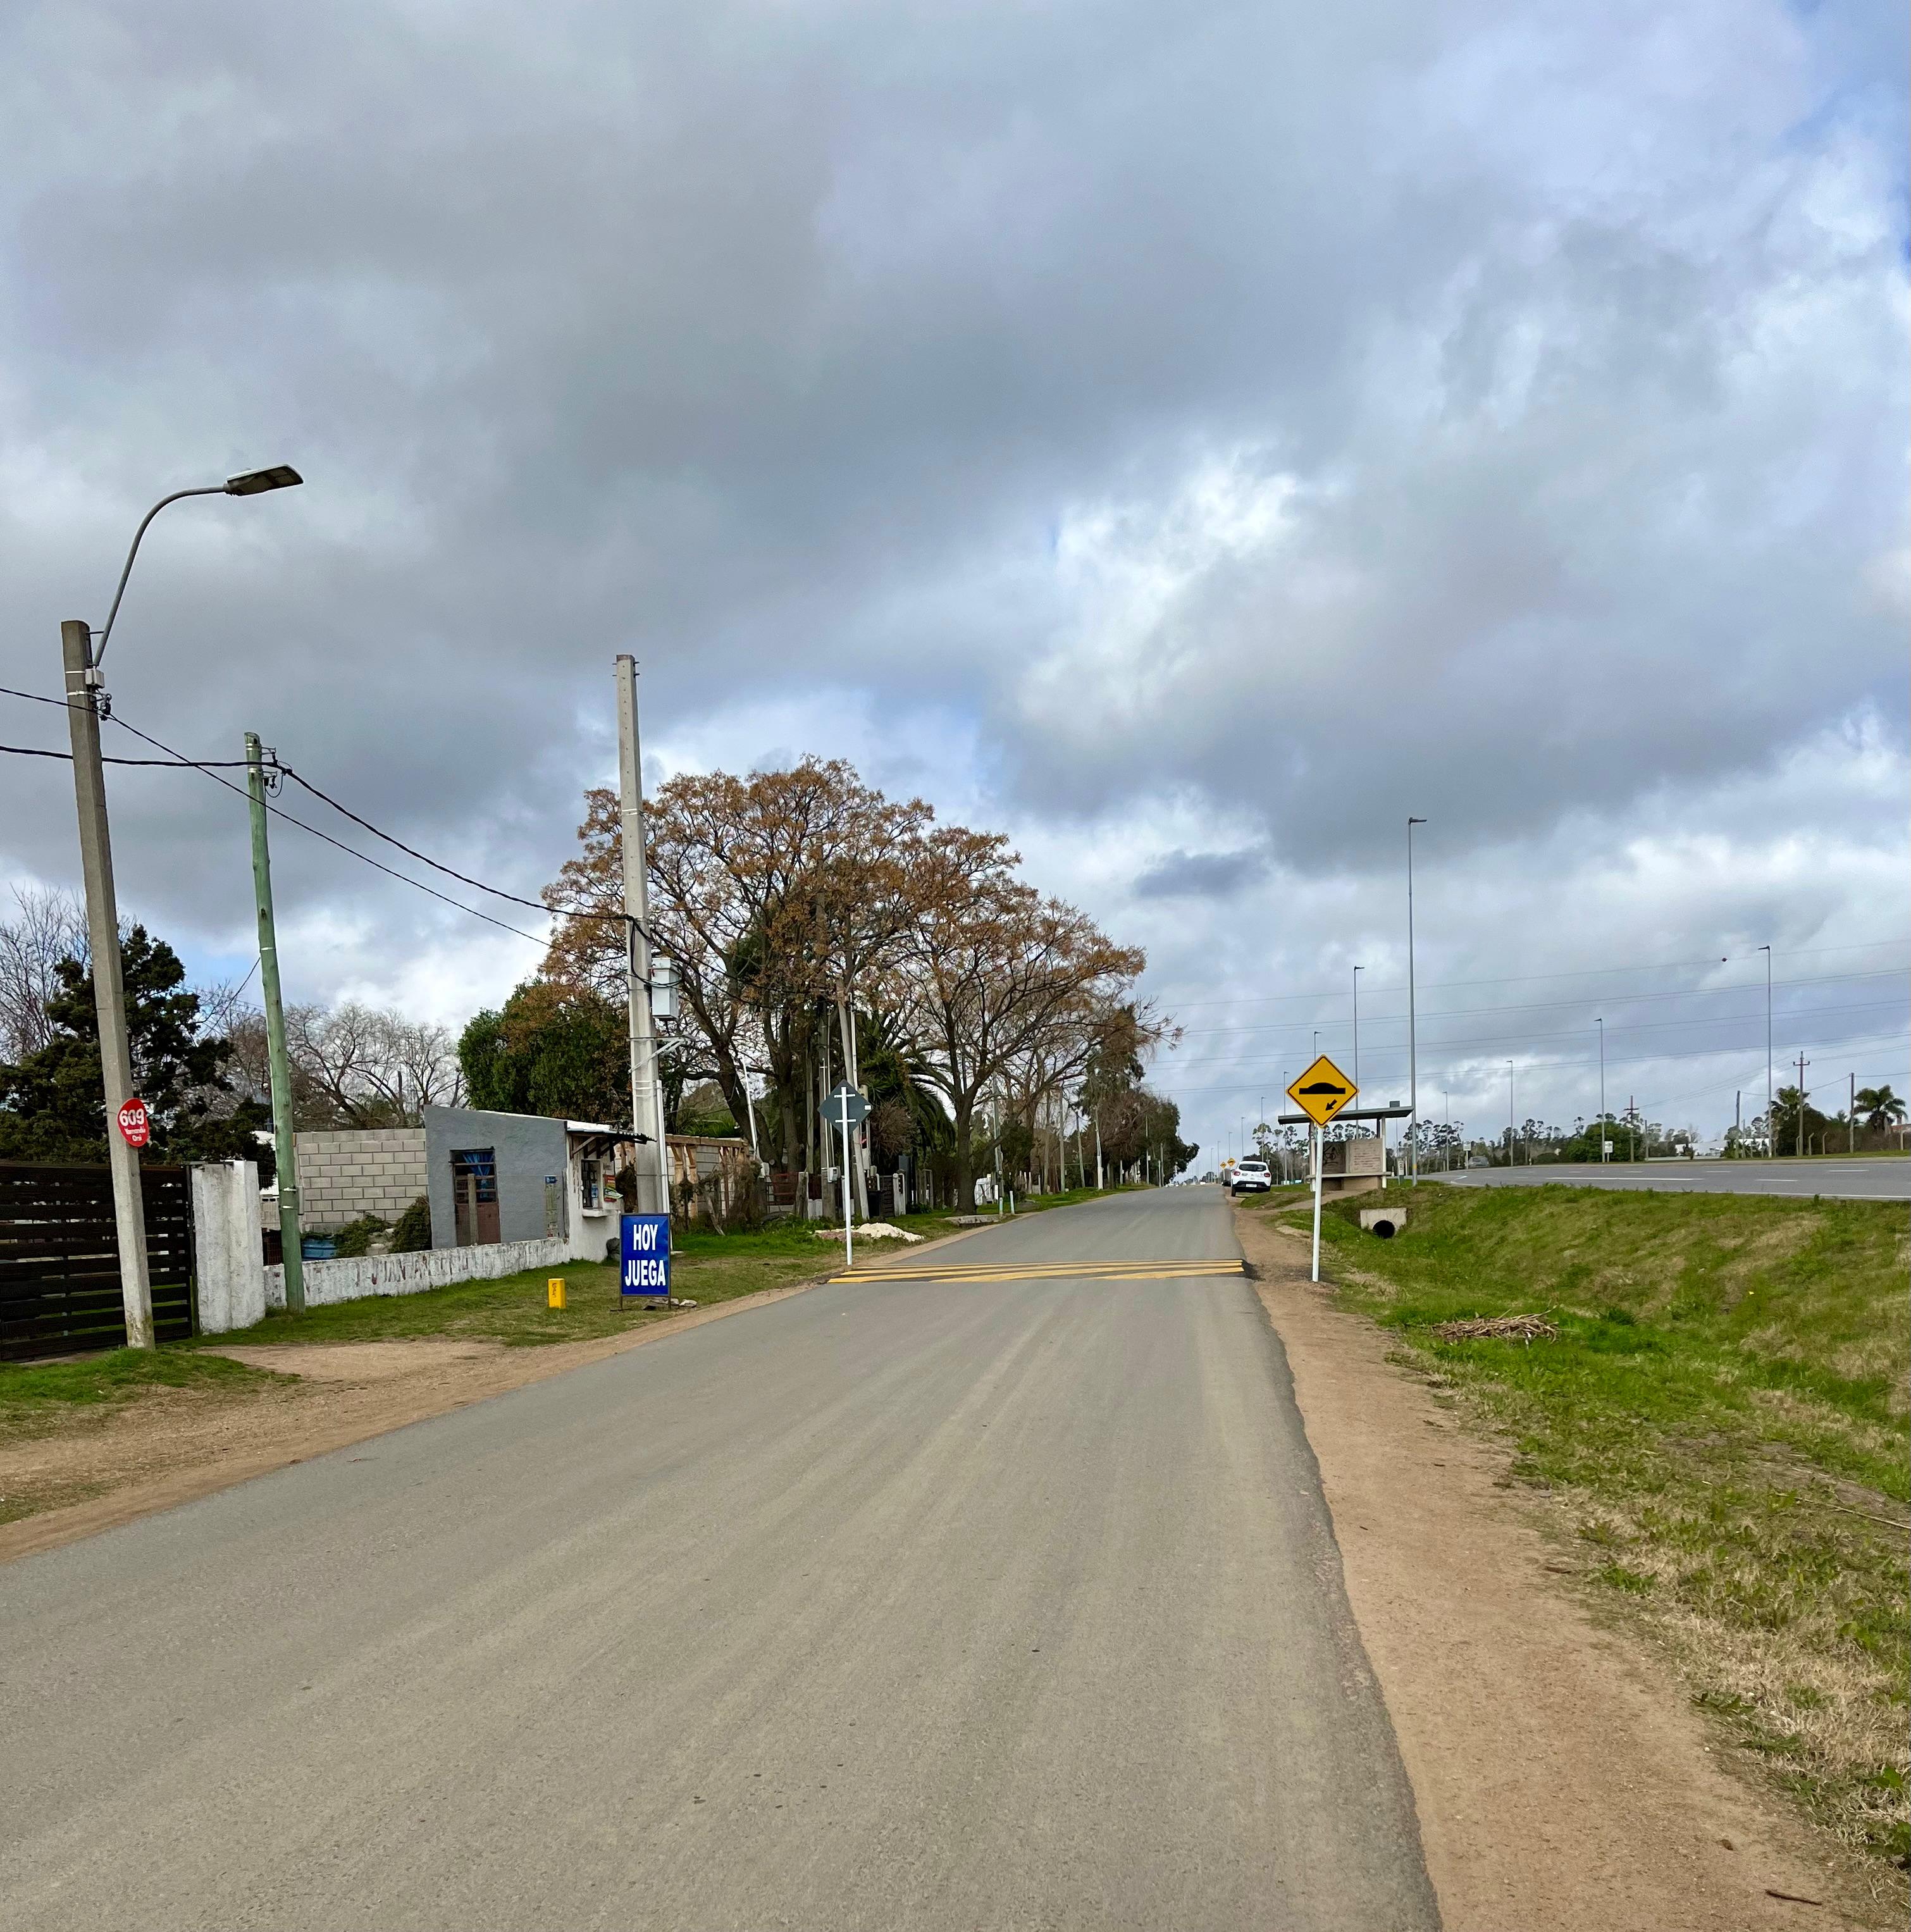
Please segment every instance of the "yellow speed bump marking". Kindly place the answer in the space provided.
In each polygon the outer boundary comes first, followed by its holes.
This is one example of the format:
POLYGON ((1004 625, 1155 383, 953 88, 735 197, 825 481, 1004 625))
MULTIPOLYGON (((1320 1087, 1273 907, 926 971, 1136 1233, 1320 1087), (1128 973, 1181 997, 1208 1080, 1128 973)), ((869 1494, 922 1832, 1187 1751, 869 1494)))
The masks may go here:
POLYGON ((861 1284, 903 1281, 957 1284, 1049 1280, 1132 1280, 1240 1276, 1244 1270, 1242 1262, 1234 1260, 1082 1262, 1043 1264, 950 1264, 852 1270, 830 1278, 831 1282, 861 1284))

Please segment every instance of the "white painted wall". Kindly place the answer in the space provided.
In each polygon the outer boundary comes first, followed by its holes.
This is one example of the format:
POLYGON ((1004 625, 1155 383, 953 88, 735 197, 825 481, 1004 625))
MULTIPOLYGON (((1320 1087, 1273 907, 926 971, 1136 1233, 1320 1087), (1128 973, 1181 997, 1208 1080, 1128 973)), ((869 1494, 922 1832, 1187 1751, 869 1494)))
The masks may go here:
MULTIPOLYGON (((560 1237, 460 1248, 443 1248, 386 1256, 305 1262, 303 1271, 307 1306, 326 1305, 367 1296, 412 1294, 471 1280, 494 1279, 530 1269, 558 1268, 574 1257, 570 1238, 560 1237)), ((275 1265, 262 1268, 265 1306, 281 1310, 284 1306, 284 1267, 275 1265)))
POLYGON ((251 1161, 236 1160, 230 1162, 195 1164, 189 1172, 194 1229, 199 1328, 201 1333, 220 1334, 246 1328, 262 1319, 266 1312, 258 1169, 251 1161))

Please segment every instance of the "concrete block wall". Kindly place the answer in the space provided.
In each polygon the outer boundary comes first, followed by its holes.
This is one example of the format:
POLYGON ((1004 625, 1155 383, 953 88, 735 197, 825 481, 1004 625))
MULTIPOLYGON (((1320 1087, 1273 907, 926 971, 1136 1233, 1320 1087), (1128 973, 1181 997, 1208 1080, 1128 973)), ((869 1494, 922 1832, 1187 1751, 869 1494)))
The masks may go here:
POLYGON ((302 1132, 296 1136, 303 1227, 308 1232, 332 1230, 370 1213, 394 1222, 416 1199, 429 1192, 426 1130, 420 1126, 302 1132))

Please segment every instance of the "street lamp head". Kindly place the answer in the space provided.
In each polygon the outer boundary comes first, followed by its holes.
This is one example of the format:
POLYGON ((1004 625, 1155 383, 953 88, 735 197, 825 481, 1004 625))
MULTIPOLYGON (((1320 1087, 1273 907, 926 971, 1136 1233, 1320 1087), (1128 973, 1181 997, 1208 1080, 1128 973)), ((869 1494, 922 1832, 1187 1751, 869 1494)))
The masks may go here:
POLYGON ((1424 824, 1428 822, 1425 818, 1410 816, 1407 821, 1408 825, 1424 824))
POLYGON ((288 466, 280 465, 231 476, 224 485, 224 494, 242 496, 302 484, 304 478, 296 470, 288 466))

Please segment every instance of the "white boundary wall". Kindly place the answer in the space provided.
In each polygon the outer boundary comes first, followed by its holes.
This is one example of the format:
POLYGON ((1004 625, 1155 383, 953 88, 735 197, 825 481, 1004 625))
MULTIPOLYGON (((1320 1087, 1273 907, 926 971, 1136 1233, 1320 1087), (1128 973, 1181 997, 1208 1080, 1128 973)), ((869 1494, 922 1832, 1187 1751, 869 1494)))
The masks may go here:
POLYGON ((202 1334, 220 1334, 249 1327, 263 1318, 266 1304, 262 1256, 261 1216, 257 1166, 250 1160, 196 1164, 190 1168, 190 1199, 194 1228, 198 1326, 202 1334))
MULTIPOLYGON (((409 1294, 471 1280, 495 1279, 529 1269, 560 1268, 574 1257, 568 1236, 456 1248, 436 1249, 384 1256, 306 1262, 303 1268, 306 1306, 322 1306, 368 1296, 409 1294)), ((262 1268, 266 1306, 277 1310, 285 1306, 283 1265, 262 1268)))

